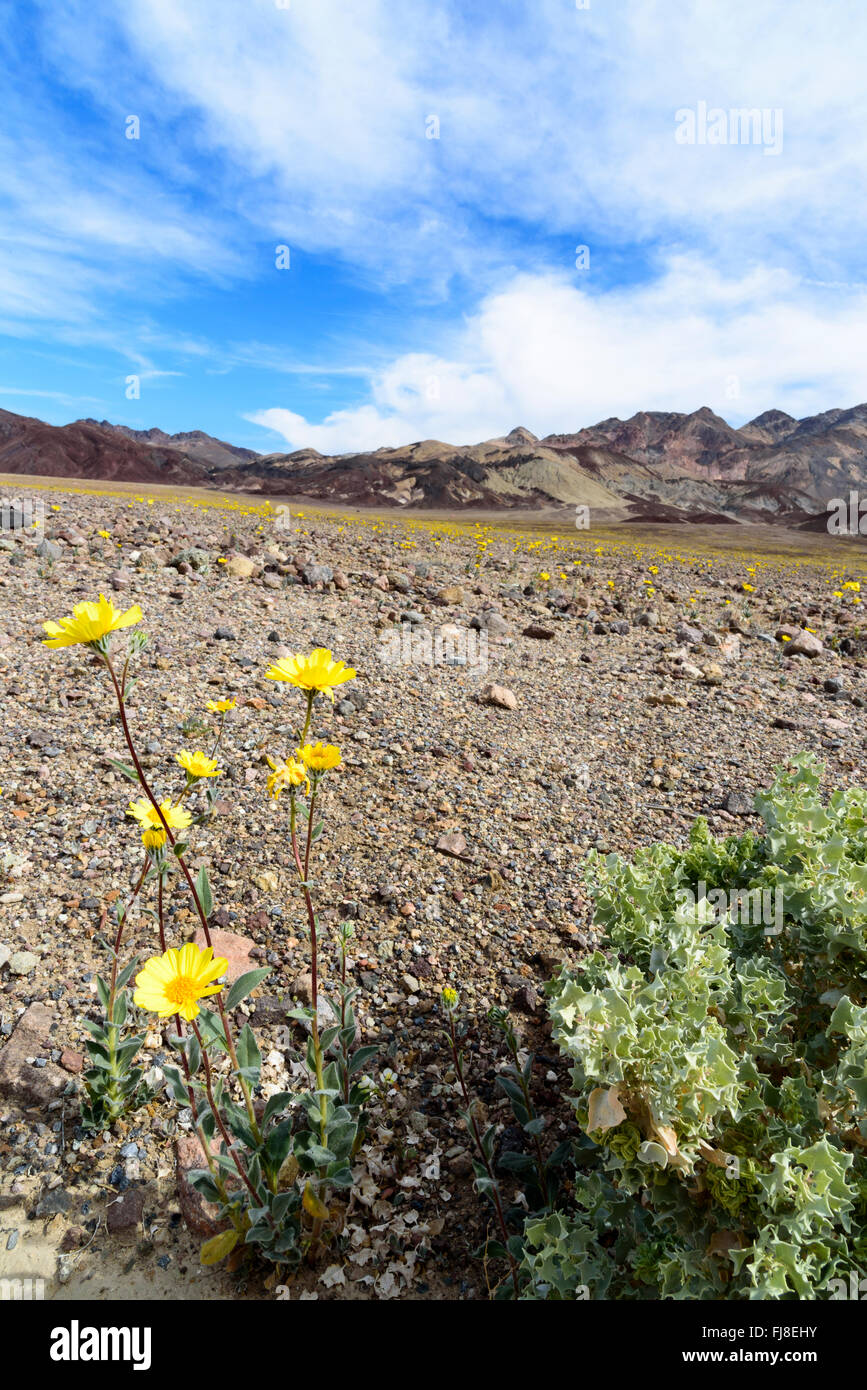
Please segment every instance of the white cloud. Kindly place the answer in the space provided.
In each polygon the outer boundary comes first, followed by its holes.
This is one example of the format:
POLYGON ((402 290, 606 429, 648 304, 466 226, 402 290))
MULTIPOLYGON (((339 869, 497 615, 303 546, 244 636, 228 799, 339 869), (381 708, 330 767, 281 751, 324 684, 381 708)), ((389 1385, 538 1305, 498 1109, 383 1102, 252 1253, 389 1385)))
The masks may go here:
POLYGON ((174 121, 162 158, 175 167, 194 154, 218 157, 212 174, 227 207, 270 233, 290 236, 310 250, 337 251, 356 267, 443 282, 455 269, 485 277, 520 252, 521 238, 510 225, 479 227, 477 218, 516 219, 551 235, 596 236, 598 244, 698 235, 734 261, 763 247, 798 259, 857 255, 864 237, 860 187, 867 142, 867 94, 863 82, 867 33, 861 0, 839 0, 830 11, 812 1, 700 0, 674 7, 669 0, 629 0, 579 11, 567 0, 536 0, 532 6, 476 6, 443 0, 421 6, 377 0, 295 0, 284 10, 270 0, 247 0, 241 24, 235 0, 144 0, 120 7, 111 0, 74 0, 59 14, 53 0, 41 0, 50 19, 47 38, 96 100, 116 109, 118 86, 153 106, 150 134, 143 115, 143 141, 174 121), (761 149, 677 145, 674 112, 702 101, 717 107, 782 109, 784 149, 778 158, 764 158, 761 149), (440 118, 440 139, 424 138, 429 114, 440 118), (94 44, 94 13, 102 42, 94 44))
MULTIPOLYGON (((277 405, 257 416, 296 443, 348 449, 426 435, 472 440, 521 420, 538 429, 561 428, 641 406, 710 403, 731 416, 799 400, 807 410, 861 398, 853 324, 864 295, 833 287, 860 280, 865 229, 862 173, 867 153, 867 27, 861 1, 749 0, 626 0, 578 11, 569 0, 469 6, 462 1, 292 0, 288 9, 261 0, 139 0, 131 6, 108 0, 31 0, 43 17, 34 39, 55 89, 39 102, 12 63, 4 114, 17 142, 0 146, 0 294, 5 322, 30 335, 37 320, 60 341, 116 344, 125 357, 150 361, 151 311, 194 281, 236 287, 259 276, 272 238, 339 263, 351 296, 354 281, 392 294, 403 281, 407 354, 372 372, 368 400, 314 425, 277 405), (712 106, 782 109, 783 152, 766 158, 760 148, 677 144, 674 113, 703 101, 712 106), (570 266, 578 242, 591 245, 590 293, 570 266), (126 142, 121 133, 128 113, 141 115, 141 140, 126 142), (739 402, 720 394, 732 374, 742 381, 739 402), (434 339, 421 311, 439 300, 434 339), (440 139, 424 138, 429 115, 440 121, 440 139), (118 301, 144 306, 141 313, 118 313, 118 301)), ((309 360, 333 368, 333 318, 318 321, 310 302, 309 360)), ((210 371, 239 360, 231 345, 214 342, 210 371)), ((353 324, 352 362, 369 327, 353 324)), ((279 334, 262 359, 280 362, 279 334)), ((373 342, 368 360, 382 363, 381 345, 373 342)), ((269 330, 251 321, 251 341, 269 330)))
POLYGON ((620 289, 595 298, 561 276, 522 275, 485 299, 454 341, 454 355, 404 354, 372 378, 370 403, 332 413, 319 425, 277 405, 246 417, 281 436, 291 450, 311 446, 324 453, 348 452, 435 438, 452 443, 471 443, 499 435, 520 423, 540 435, 576 430, 612 415, 626 416, 640 409, 693 410, 706 404, 732 423, 742 423, 773 404, 797 417, 867 398, 867 376, 862 349, 867 290, 826 303, 786 272, 755 270, 729 280, 696 257, 676 257, 654 284, 620 289))

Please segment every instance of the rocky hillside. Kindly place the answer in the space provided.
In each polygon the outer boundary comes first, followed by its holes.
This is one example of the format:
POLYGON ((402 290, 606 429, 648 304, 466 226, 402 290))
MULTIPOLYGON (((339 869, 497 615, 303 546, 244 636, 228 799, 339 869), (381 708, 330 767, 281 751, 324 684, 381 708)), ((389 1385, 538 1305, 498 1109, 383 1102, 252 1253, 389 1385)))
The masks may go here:
POLYGON ((799 527, 823 526, 830 501, 867 485, 867 404, 799 420, 772 409, 737 430, 706 407, 692 413, 640 412, 627 421, 613 418, 571 434, 553 434, 540 439, 523 427, 476 445, 453 445, 432 439, 366 453, 325 456, 312 449, 260 455, 198 431, 170 435, 156 428, 142 431, 85 419, 60 428, 0 410, 0 471, 95 479, 178 483, 285 496, 297 495, 350 505, 440 509, 532 509, 588 505, 596 521, 766 522, 799 527))
POLYGON ((135 430, 129 427, 120 425, 115 426, 104 420, 100 422, 88 418, 79 424, 116 432, 149 448, 160 451, 168 449, 181 452, 189 458, 207 467, 218 469, 236 466, 240 462, 256 460, 259 456, 255 451, 227 443, 199 430, 178 433, 171 435, 156 427, 146 430, 135 430))
POLYGON ((63 427, 51 426, 33 417, 23 417, 0 409, 0 472, 87 479, 176 483, 193 483, 202 481, 202 469, 194 466, 187 455, 174 448, 148 448, 126 437, 123 431, 91 421, 78 421, 63 427))

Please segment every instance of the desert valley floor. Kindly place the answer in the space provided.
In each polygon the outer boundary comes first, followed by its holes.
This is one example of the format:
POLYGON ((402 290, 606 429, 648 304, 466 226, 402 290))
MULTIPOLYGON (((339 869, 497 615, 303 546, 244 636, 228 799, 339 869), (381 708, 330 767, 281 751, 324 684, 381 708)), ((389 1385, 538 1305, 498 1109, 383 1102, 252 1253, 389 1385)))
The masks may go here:
MULTIPOLYGON (((298 708, 263 673, 274 658, 323 646, 357 670, 357 679, 314 707, 314 735, 340 745, 344 765, 329 784, 315 890, 326 931, 326 985, 336 959, 327 932, 344 919, 355 925, 351 962, 364 1040, 379 1045, 369 1151, 345 1219, 345 1247, 282 1290, 288 1298, 486 1298, 485 1265, 473 1257, 489 1219, 472 1190, 472 1171, 437 1008, 443 985, 453 985, 471 1025, 466 1049, 473 1086, 510 1143, 508 1107, 493 1084, 502 1056, 485 1012, 506 1006, 537 1055, 537 1083, 564 1135, 574 1123, 553 1082, 566 1071, 546 1035, 542 988, 559 966, 589 949, 595 933, 581 865, 588 848, 626 852, 660 838, 682 840, 698 815, 718 834, 751 825, 752 796, 794 752, 813 749, 826 765, 826 787, 866 780, 867 636, 861 614, 862 550, 808 537, 793 543, 766 528, 600 532, 374 514, 345 517, 296 503, 281 513, 258 500, 46 485, 40 487, 46 525, 34 539, 0 538, 0 696, 3 710, 0 887, 0 1275, 31 1273, 56 1297, 278 1298, 275 1276, 200 1267, 197 1253, 209 1219, 183 1178, 192 1140, 167 1103, 154 1102, 150 1122, 94 1137, 78 1128, 74 1093, 85 1043, 81 1019, 94 1009, 107 918, 140 870, 140 838, 124 812, 136 789, 111 762, 126 756, 106 677, 84 649, 46 650, 41 624, 102 593, 124 608, 139 603, 151 641, 140 658, 129 713, 148 773, 166 794, 177 785, 177 749, 207 747, 214 727, 206 702, 236 696, 221 743, 222 776, 213 821, 195 831, 190 862, 211 872, 221 946, 233 970, 268 964, 273 972, 244 1007, 260 1032, 266 1090, 289 1086, 285 1009, 306 990, 307 942, 288 849, 284 806, 266 796, 267 753, 287 753, 298 708), (445 627, 446 660, 425 663, 437 633, 445 627)), ((197 922, 179 886, 168 908, 174 943, 193 938, 197 922)), ((153 918, 137 912, 128 948, 153 953, 153 918)), ((156 1026, 146 1037, 146 1064, 159 1067, 168 1052, 156 1026)))

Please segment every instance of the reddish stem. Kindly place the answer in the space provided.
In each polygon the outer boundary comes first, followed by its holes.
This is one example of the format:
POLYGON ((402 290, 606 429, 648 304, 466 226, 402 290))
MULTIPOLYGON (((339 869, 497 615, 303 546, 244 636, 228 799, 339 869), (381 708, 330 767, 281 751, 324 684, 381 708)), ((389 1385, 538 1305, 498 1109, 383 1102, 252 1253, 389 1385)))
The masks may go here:
MULTIPOLYGON (((191 1021, 191 1027, 199 1043, 204 1067, 206 1088, 209 1103, 217 1125, 240 1177, 250 1193, 256 1207, 261 1205, 260 1197, 241 1163, 233 1146, 233 1141, 227 1130, 213 1095, 211 1066, 207 1051, 195 1022, 191 1021)), ((273 1221, 269 1213, 269 1220, 273 1227, 273 1221)))
POLYGON ((148 858, 146 855, 141 875, 135 888, 119 920, 118 927, 113 946, 114 955, 112 965, 110 992, 110 1016, 113 1011, 113 1006, 116 988, 118 957, 124 929, 128 915, 143 885, 148 869, 148 858))
MULTIPOLYGON (((124 737, 141 785, 158 816, 173 850, 176 842, 175 838, 160 805, 145 776, 132 740, 126 716, 123 694, 109 657, 104 653, 104 659, 115 690, 124 737)), ((240 1066, 221 990, 215 998, 219 1011, 229 1054, 239 1079, 254 1132, 259 1133, 248 1085, 240 1075, 240 1066)), ((197 910, 202 925, 206 946, 212 948, 212 940, 206 916, 193 879, 182 855, 176 852, 175 856, 184 876, 197 910)))

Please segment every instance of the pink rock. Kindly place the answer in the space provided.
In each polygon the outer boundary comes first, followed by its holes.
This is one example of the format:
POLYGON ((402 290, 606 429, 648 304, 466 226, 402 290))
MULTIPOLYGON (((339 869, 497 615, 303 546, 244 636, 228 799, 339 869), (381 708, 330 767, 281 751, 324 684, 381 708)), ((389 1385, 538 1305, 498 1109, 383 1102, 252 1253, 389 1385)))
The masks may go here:
POLYGON ((517 698, 511 690, 495 683, 491 683, 485 687, 481 693, 481 697, 484 702, 504 709, 513 710, 517 707, 517 698))
POLYGON ((741 652, 739 638, 736 634, 731 636, 723 638, 720 643, 720 651, 725 661, 728 662, 739 660, 741 652))
MULTIPOLYGON (((243 974, 256 967, 250 953, 257 946, 254 941, 238 934, 216 928, 211 928, 210 935, 215 957, 225 957, 228 962, 227 980, 230 985, 243 974)), ((195 944, 203 950, 207 944, 202 927, 196 931, 195 944)))
MULTIPOLYGON (((189 1180, 189 1171, 207 1168, 207 1162, 198 1138, 194 1136, 181 1136, 175 1142, 176 1174, 178 1197, 182 1215, 189 1230, 200 1237, 211 1237, 226 1227, 227 1223, 219 1221, 219 1208, 205 1199, 193 1186, 189 1180)), ((220 1149, 220 1141, 215 1137, 210 1143, 211 1153, 217 1153, 220 1149)))
POLYGON ((9 1097, 24 1107, 44 1106, 59 1096, 67 1084, 67 1077, 55 1064, 48 1060, 43 1067, 34 1066, 31 1059, 43 1058, 53 1049, 50 1033, 57 1020, 55 1014, 43 1003, 35 1003, 30 1005, 21 1017, 12 1034, 0 1053, 0 1094, 9 1097))
POLYGON ((801 655, 812 659, 823 652, 823 643, 816 635, 806 631, 801 631, 787 647, 787 656, 801 655))
POLYGON ((441 835, 438 839, 435 846, 437 851, 450 857, 464 859, 468 858, 466 838, 460 830, 441 835))
POLYGON ((313 983, 312 974, 308 972, 302 972, 296 976, 292 982, 291 989, 292 994, 296 997, 304 1004, 309 1006, 312 1005, 312 999, 313 983))

